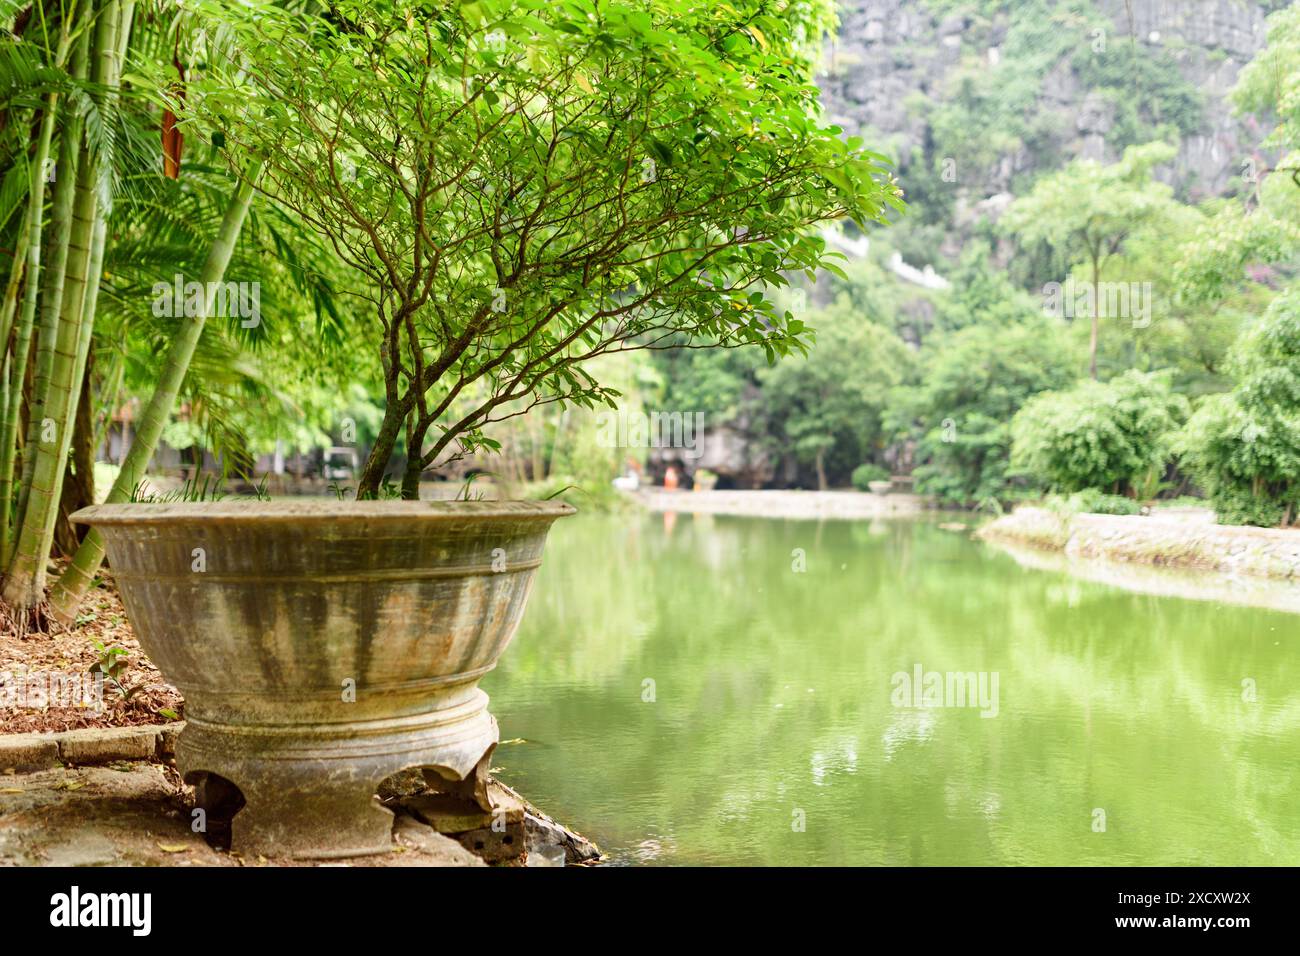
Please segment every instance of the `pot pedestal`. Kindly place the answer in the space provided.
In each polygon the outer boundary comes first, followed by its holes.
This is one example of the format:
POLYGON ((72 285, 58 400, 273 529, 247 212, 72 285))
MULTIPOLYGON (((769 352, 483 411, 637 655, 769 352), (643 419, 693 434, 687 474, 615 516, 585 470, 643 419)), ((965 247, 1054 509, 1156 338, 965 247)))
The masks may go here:
POLYGON ((305 859, 326 859, 392 852, 393 813, 381 805, 375 793, 383 780, 404 770, 421 769, 430 788, 473 798, 486 812, 493 809, 487 797, 486 772, 499 735, 496 720, 487 712, 488 695, 475 688, 468 702, 413 718, 305 726, 234 725, 210 723, 190 715, 176 743, 176 762, 185 782, 196 786, 196 805, 212 821, 230 822, 231 848, 239 853, 305 859))

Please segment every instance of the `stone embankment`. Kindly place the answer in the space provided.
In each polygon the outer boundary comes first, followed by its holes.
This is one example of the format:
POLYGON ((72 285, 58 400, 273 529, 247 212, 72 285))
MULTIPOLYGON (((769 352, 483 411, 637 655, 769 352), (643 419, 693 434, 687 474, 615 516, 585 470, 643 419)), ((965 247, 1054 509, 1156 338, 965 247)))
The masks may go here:
POLYGON ((1038 507, 1022 507, 982 527, 977 534, 985 540, 1025 545, 1062 552, 1070 556, 1179 568, 1193 568, 1235 575, 1248 575, 1300 582, 1300 531, 1217 525, 1206 512, 1174 512, 1144 516, 1118 516, 1091 514, 1065 514, 1038 507))
POLYGON ((875 494, 850 491, 753 490, 669 491, 658 488, 646 488, 636 492, 636 496, 650 511, 696 513, 803 519, 855 519, 913 515, 925 510, 928 501, 924 497, 908 493, 875 494))

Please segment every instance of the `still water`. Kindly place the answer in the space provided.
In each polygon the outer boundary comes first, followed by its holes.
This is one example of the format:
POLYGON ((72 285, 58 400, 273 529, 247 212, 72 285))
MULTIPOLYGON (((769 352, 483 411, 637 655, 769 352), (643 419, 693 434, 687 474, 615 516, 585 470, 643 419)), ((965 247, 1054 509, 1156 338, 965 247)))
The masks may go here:
POLYGON ((521 632, 496 671, 484 680, 505 741, 494 760, 503 777, 543 809, 597 841, 614 862, 672 864, 907 865, 1058 864, 1300 864, 1300 617, 1282 612, 1133 593, 1054 571, 1028 570, 994 548, 925 520, 814 522, 707 516, 579 516, 556 523, 521 632), (984 674, 986 696, 997 680, 996 717, 992 706, 897 707, 917 665, 923 672, 984 674))

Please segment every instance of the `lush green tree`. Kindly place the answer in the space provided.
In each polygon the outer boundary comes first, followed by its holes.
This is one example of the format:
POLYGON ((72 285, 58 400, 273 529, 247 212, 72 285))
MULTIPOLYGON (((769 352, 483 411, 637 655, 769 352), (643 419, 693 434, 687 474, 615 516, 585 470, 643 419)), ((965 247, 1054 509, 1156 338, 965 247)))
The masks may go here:
POLYGON ((1171 187, 1152 178, 1152 168, 1173 158, 1176 148, 1161 142, 1126 148, 1121 161, 1107 166, 1090 160, 1078 160, 1038 180, 1029 194, 1016 200, 999 223, 1004 230, 1023 245, 1046 244, 1066 256, 1072 262, 1083 262, 1092 293, 1090 310, 1089 375, 1097 379, 1097 351, 1099 335, 1101 286, 1107 263, 1120 252, 1135 228, 1168 217, 1176 207, 1171 187))
MULTIPOLYGON (((1268 17, 1266 44, 1253 60, 1242 69, 1231 95, 1238 111, 1273 115, 1279 121, 1262 145, 1292 151, 1300 148, 1300 8, 1288 3, 1268 17)), ((1290 157, 1282 164, 1297 182, 1295 157, 1290 157)))
POLYGON ((1031 396, 1046 390, 1062 388, 1074 380, 1077 363, 1062 320, 1039 314, 1003 325, 968 325, 948 335, 932 337, 919 355, 919 383, 895 389, 886 416, 886 425, 896 441, 916 441, 916 489, 948 503, 965 506, 1009 500, 1015 494, 1014 481, 1007 471, 1011 445, 1010 420, 1031 396))
POLYGON ((1284 151, 1275 171, 1269 170, 1263 153, 1250 157, 1243 166, 1244 204, 1221 205, 1188 240, 1173 278, 1182 295, 1189 303, 1212 306, 1228 297, 1245 282, 1247 266, 1254 264, 1293 264, 1300 247, 1300 7, 1290 5, 1269 16, 1267 44, 1241 72, 1231 95, 1236 111, 1276 119, 1276 125, 1260 146, 1284 151))
POLYGON ((1233 367, 1238 382, 1231 392, 1208 397, 1201 402, 1176 442, 1183 466, 1208 494, 1222 523, 1290 526, 1300 520, 1300 289, 1293 288, 1273 302, 1258 322, 1244 333, 1234 352, 1233 367))
POLYGON ((892 332, 858 312, 844 294, 832 306, 811 313, 808 320, 817 337, 808 357, 788 359, 758 373, 762 402, 772 453, 787 448, 801 464, 811 465, 820 491, 829 488, 832 477, 840 481, 865 459, 878 456, 882 445, 881 417, 887 402, 889 389, 903 381, 912 363, 912 354, 892 332))
MULTIPOLYGON (((1232 351, 1228 365, 1236 387, 1202 400, 1177 441, 1181 464, 1208 493, 1220 522, 1269 526, 1295 524, 1300 506, 1300 294, 1294 285, 1271 302, 1257 321, 1248 324, 1232 351)), ((1189 302, 1214 311, 1249 287, 1247 268, 1265 265, 1293 275, 1296 252, 1300 250, 1300 8, 1290 4, 1269 16, 1267 45, 1241 72, 1232 95, 1237 111, 1274 116, 1278 122, 1261 146, 1283 149, 1283 157, 1270 174, 1260 155, 1251 159, 1245 171, 1246 203, 1220 207, 1188 241, 1174 275, 1189 302)))
POLYGON ((1017 413, 1011 424, 1012 438, 1011 470, 1057 491, 1073 492, 1088 489, 1145 498, 1153 496, 1172 456, 1172 444, 1177 429, 1187 420, 1188 400, 1172 391, 1168 374, 1130 371, 1105 383, 1087 380, 1069 390, 1045 393, 1034 397, 1017 413))
MULTIPOLYGON (((1227 354, 1245 322, 1263 310, 1275 293, 1267 281, 1247 281, 1244 265, 1237 270, 1237 277, 1210 301, 1191 293, 1195 283, 1181 270, 1191 253, 1222 229, 1225 221, 1241 209, 1238 200, 1216 200, 1198 207, 1176 204, 1159 223, 1149 223, 1136 229, 1126 242, 1124 250, 1107 265, 1108 281, 1130 289, 1131 315, 1104 322, 1097 358, 1102 371, 1169 369, 1173 374, 1174 389, 1193 396, 1230 388, 1226 365, 1227 354)), ((1082 326, 1073 327, 1080 340, 1088 334, 1082 326)))
POLYGON ((549 402, 591 405, 616 398, 583 367, 597 355, 670 345, 755 346, 772 359, 802 349, 808 338, 801 320, 774 307, 762 289, 786 284, 786 272, 813 272, 825 262, 825 244, 810 228, 839 217, 882 221, 886 207, 901 205, 876 156, 817 119, 806 25, 781 3, 756 1, 704 8, 684 0, 604 4, 489 1, 462 5, 348 1, 317 17, 259 8, 222 14, 240 37, 243 60, 215 68, 196 101, 221 133, 237 173, 250 155, 266 163, 259 187, 329 239, 353 271, 376 319, 373 339, 383 363, 386 416, 359 481, 358 495, 374 496, 405 430, 404 496, 415 497, 420 473, 451 447, 492 447, 482 430, 493 422, 549 402))

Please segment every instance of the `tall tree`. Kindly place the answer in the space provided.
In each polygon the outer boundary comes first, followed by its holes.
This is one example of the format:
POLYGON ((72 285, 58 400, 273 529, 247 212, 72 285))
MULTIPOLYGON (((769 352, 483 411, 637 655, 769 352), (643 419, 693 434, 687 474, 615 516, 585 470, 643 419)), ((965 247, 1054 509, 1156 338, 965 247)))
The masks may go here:
POLYGON ((1015 201, 1000 222, 1001 228, 1023 245, 1045 243, 1070 263, 1082 263, 1086 268, 1090 294, 1084 298, 1090 305, 1089 375, 1096 380, 1102 278, 1108 261, 1122 250, 1126 241, 1137 228, 1169 213, 1176 206, 1171 187, 1152 178, 1153 168, 1173 158, 1176 148, 1158 142, 1128 148, 1119 162, 1106 166, 1091 160, 1078 160, 1038 180, 1029 194, 1015 201))

